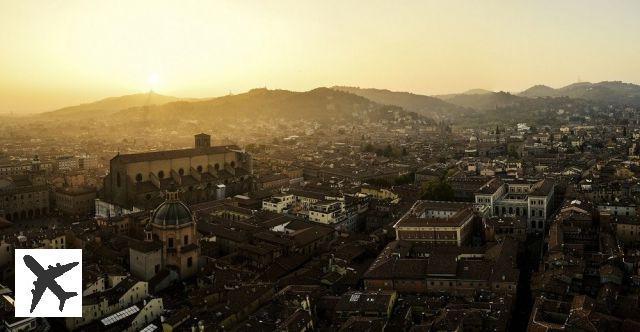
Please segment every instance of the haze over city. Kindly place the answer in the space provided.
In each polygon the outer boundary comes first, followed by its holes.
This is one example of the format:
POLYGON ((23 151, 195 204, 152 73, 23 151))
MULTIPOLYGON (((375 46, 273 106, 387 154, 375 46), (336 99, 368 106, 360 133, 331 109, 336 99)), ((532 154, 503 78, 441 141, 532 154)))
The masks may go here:
POLYGON ((98 1, 0 1, 0 221, 0 332, 243 331, 311 332, 526 331, 617 332, 640 331, 640 21, 639 1, 430 1, 98 1))
POLYGON ((80 1, 3 1, 0 6, 0 44, 4 46, 0 56, 0 112, 32 113, 45 111, 104 98, 153 90, 166 95, 203 98, 243 92, 258 87, 304 91, 323 86, 345 85, 405 91, 429 95, 455 93, 477 88, 518 92, 536 84, 543 84, 558 88, 581 80, 593 82, 616 80, 640 83, 640 21, 636 18, 640 8, 638 1, 445 1, 404 1, 400 3, 377 1, 270 2, 254 1, 171 2, 141 1, 92 2, 80 1))

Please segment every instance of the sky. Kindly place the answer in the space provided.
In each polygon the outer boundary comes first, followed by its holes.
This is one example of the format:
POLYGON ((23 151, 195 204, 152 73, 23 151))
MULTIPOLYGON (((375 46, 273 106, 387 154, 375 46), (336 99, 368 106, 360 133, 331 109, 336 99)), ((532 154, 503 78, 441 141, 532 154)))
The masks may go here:
POLYGON ((640 1, 545 1, 493 0, 473 1, 377 1, 373 0, 273 1, 224 0, 212 1, 150 1, 0 0, 0 113, 40 112, 108 97, 150 91, 181 97, 210 97, 243 92, 256 87, 305 91, 321 86, 343 85, 382 88, 430 95, 459 92, 474 88, 518 92, 537 83, 559 87, 579 81, 618 80, 640 84, 640 1))

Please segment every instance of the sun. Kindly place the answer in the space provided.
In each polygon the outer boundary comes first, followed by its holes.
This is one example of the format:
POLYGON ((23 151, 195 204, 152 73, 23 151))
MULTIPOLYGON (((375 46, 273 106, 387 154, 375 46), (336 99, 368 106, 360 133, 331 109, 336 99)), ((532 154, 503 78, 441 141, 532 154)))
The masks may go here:
POLYGON ((156 88, 160 80, 159 75, 156 73, 151 73, 148 77, 148 79, 147 80, 150 87, 152 89, 156 88))

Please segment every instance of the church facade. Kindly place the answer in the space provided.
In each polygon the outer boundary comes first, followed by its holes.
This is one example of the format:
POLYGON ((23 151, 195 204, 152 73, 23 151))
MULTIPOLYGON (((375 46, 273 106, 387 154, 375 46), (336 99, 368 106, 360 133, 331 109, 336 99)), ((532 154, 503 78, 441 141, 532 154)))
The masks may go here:
POLYGON ((175 188, 181 191, 183 200, 189 204, 218 199, 250 191, 253 186, 253 180, 252 173, 253 169, 251 156, 235 145, 211 146, 210 141, 210 136, 205 134, 197 134, 195 138, 195 147, 191 149, 152 152, 132 154, 120 154, 110 160, 110 172, 104 179, 103 197, 106 201, 127 208, 135 207, 145 209, 150 209, 155 207, 163 201, 163 192, 170 188, 175 188))

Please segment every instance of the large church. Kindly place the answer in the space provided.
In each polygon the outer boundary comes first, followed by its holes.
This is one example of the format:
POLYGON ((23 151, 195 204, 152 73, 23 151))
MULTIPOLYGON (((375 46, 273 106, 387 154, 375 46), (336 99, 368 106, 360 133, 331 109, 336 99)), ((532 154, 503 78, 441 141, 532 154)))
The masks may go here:
POLYGON ((110 172, 104 179, 104 199, 108 202, 127 208, 151 209, 157 206, 164 200, 163 193, 170 188, 175 188, 181 191, 185 202, 190 204, 218 199, 251 191, 253 182, 251 156, 235 145, 211 146, 211 137, 206 134, 197 134, 195 138, 195 148, 187 149, 130 154, 119 154, 110 161, 110 172))

